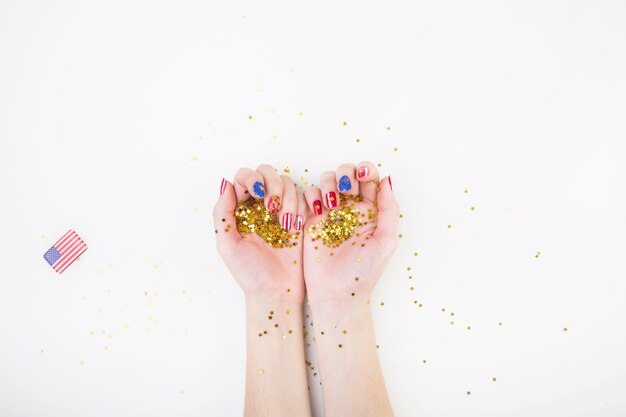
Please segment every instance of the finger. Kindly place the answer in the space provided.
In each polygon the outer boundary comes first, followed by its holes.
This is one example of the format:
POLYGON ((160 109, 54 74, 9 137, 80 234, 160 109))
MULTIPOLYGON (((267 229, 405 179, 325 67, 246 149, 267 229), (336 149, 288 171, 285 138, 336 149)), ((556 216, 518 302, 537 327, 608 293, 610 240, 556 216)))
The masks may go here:
POLYGON ((223 255, 231 253, 234 249, 238 241, 242 239, 236 228, 236 223, 234 213, 235 208, 237 204, 237 199, 234 187, 231 183, 223 179, 220 188, 220 195, 213 209, 214 224, 216 236, 216 240, 218 252, 223 255))
POLYGON ((335 172, 331 171, 327 171, 321 175, 320 179, 320 183, 324 204, 327 208, 331 209, 337 207, 339 203, 339 198, 338 191, 336 187, 336 181, 335 172))
POLYGON ((338 190, 341 194, 351 195, 355 196, 359 194, 359 184, 356 178, 356 166, 353 164, 343 164, 339 166, 336 172, 336 178, 338 190))
POLYGON ((282 207, 279 216, 281 226, 288 231, 292 228, 297 207, 297 195, 293 180, 289 176, 283 175, 278 176, 282 182, 283 188, 282 207))
POLYGON ((301 230, 306 220, 307 214, 307 207, 308 209, 307 203, 305 199, 304 194, 300 189, 296 190, 297 196, 297 213, 294 222, 294 228, 297 232, 301 230))
POLYGON ((279 213, 281 206, 281 201, 283 193, 283 182, 278 174, 270 164, 263 164, 258 166, 256 171, 263 177, 265 185, 265 199, 264 201, 266 206, 271 213, 279 213))
POLYGON ((236 193, 237 201, 245 201, 251 196, 257 198, 263 198, 265 195, 264 179, 259 173, 248 168, 240 168, 235 175, 234 185, 236 193))
POLYGON ((322 195, 320 188, 315 186, 311 186, 304 192, 304 196, 311 213, 314 215, 321 215, 323 211, 322 195))
POLYGON ((399 206, 392 190, 391 178, 389 176, 382 179, 379 184, 380 185, 376 200, 378 209, 376 230, 373 233, 373 237, 385 246, 395 247, 392 243, 397 243, 398 239, 399 223, 399 206))
POLYGON ((372 201, 376 201, 376 190, 378 185, 379 173, 375 165, 368 161, 358 163, 356 169, 357 175, 357 179, 360 183, 360 191, 362 196, 366 199, 372 201))

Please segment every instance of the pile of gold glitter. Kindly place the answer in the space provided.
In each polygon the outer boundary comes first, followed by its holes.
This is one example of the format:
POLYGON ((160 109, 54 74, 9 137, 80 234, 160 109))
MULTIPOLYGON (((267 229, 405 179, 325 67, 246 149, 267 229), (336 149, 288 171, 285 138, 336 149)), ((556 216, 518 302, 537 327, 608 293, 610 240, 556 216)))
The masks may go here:
POLYGON ((360 217, 363 216, 353 202, 349 204, 349 200, 356 201, 362 201, 363 197, 359 196, 349 198, 340 194, 340 203, 338 207, 330 211, 326 219, 306 229, 313 241, 321 240, 323 244, 331 248, 337 247, 350 238, 357 227, 362 224, 360 217))
POLYGON ((280 226, 278 216, 269 212, 265 206, 263 200, 251 198, 237 207, 234 214, 235 214, 237 230, 242 234, 255 233, 270 245, 275 248, 292 247, 297 245, 297 241, 291 241, 297 239, 299 232, 291 234, 280 226))

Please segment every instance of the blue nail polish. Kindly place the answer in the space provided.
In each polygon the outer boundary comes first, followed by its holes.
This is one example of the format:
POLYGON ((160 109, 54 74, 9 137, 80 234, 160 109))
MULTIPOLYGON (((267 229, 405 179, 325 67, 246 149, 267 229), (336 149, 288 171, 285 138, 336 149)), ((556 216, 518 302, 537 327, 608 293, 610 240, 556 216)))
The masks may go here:
POLYGON ((351 183, 348 176, 346 175, 345 175, 339 178, 338 188, 340 192, 345 192, 351 190, 351 183))
POLYGON ((264 186, 260 181, 259 183, 258 181, 254 183, 253 188, 254 192, 258 197, 263 198, 265 195, 265 190, 264 186))

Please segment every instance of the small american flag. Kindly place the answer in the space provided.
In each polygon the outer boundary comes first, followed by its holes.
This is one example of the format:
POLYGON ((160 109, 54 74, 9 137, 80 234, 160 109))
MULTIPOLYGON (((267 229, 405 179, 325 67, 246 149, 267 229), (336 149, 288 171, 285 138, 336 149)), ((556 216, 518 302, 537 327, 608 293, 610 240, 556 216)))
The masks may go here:
POLYGON ((44 258, 52 267, 57 273, 61 273, 78 258, 81 254, 87 250, 87 244, 72 230, 70 230, 62 237, 44 254, 44 258))

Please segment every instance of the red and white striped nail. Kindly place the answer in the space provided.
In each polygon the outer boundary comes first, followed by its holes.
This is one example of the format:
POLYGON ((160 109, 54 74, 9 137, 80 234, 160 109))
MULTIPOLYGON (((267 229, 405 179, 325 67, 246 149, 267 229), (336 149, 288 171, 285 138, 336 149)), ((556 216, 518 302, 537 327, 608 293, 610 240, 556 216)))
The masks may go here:
POLYGON ((327 207, 331 208, 335 208, 338 204, 337 200, 336 193, 332 191, 326 193, 325 198, 327 207))
POLYGON ((358 171, 357 175, 359 179, 361 179, 365 177, 369 174, 369 171, 368 167, 364 166, 358 170, 358 171))
POLYGON ((286 230, 290 230, 291 226, 292 226, 293 214, 289 213, 284 213, 281 220, 281 227, 285 229, 286 230))
POLYGON ((227 181, 223 178, 220 187, 220 194, 221 196, 224 192, 226 188, 227 181))
POLYGON ((299 231, 302 227, 303 223, 303 216, 301 215, 297 215, 295 221, 295 230, 299 231))

